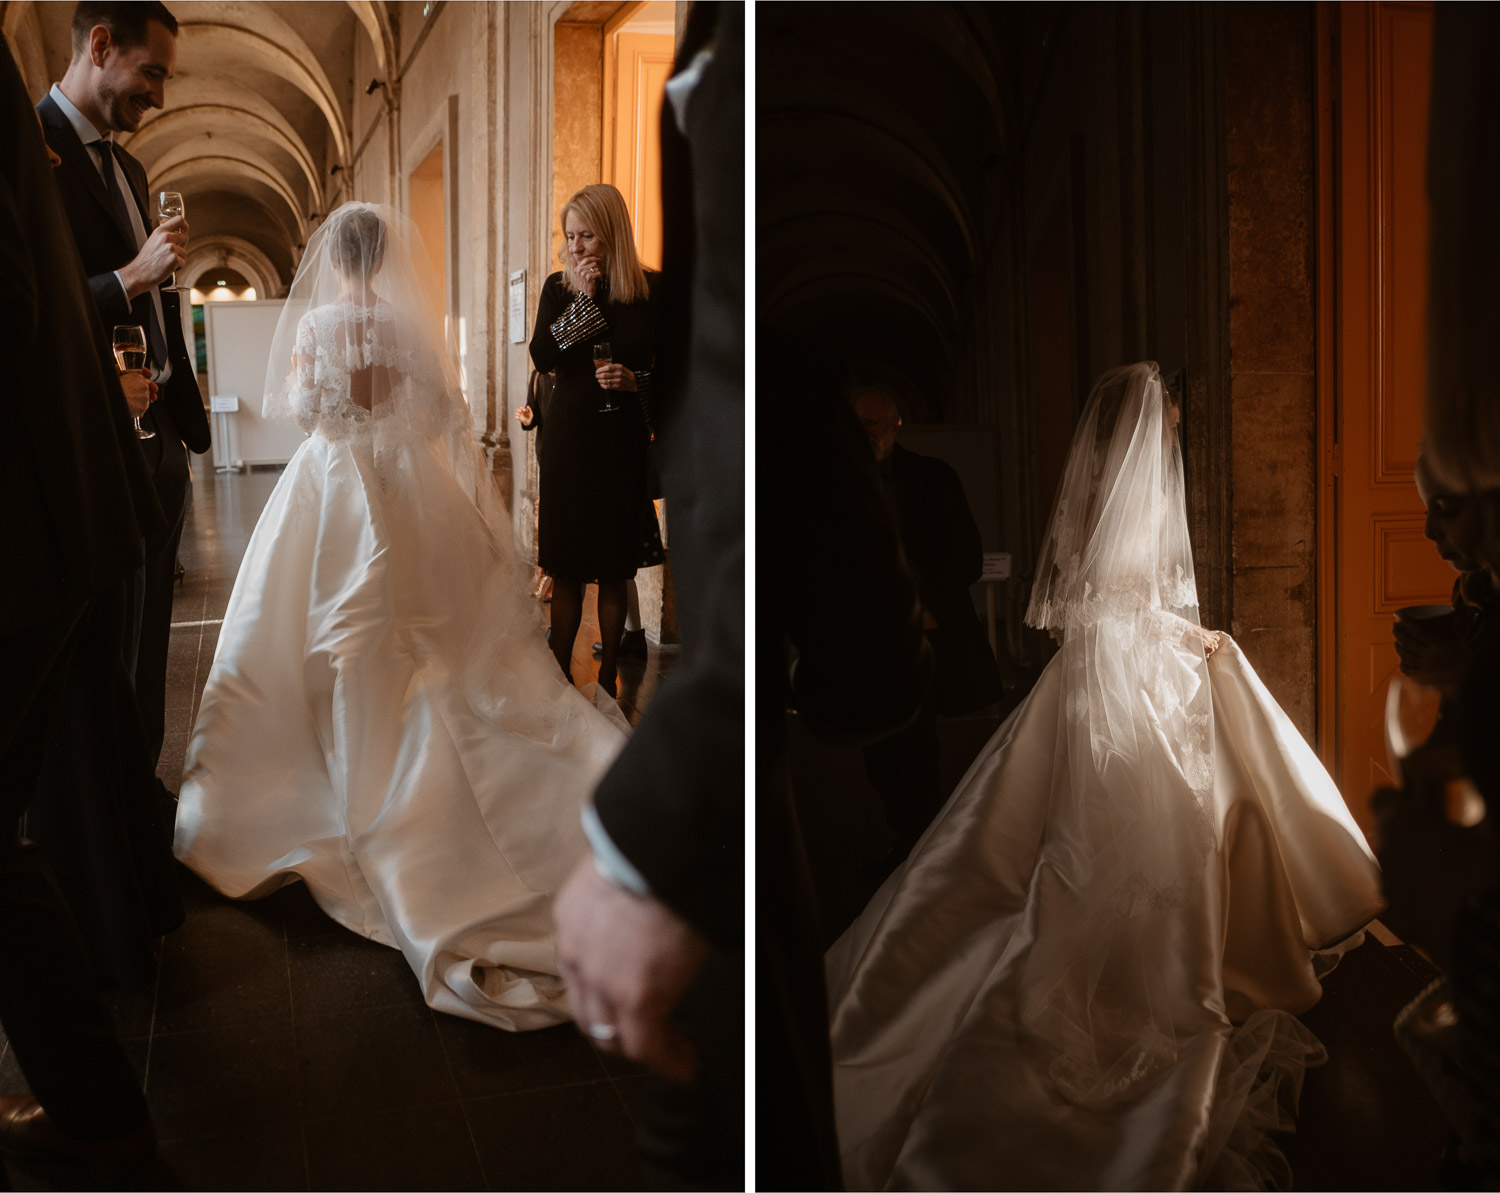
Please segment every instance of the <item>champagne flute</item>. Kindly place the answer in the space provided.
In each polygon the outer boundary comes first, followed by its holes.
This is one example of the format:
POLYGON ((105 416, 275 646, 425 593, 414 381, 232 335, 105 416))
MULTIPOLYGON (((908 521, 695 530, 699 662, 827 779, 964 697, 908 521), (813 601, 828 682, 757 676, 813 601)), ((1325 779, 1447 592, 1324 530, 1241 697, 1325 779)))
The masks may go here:
POLYGON ((1385 725, 1386 746, 1394 777, 1403 784, 1414 781, 1429 786, 1434 799, 1440 799, 1442 813, 1451 824, 1471 829, 1484 820, 1487 814, 1487 803, 1466 772, 1453 744, 1432 741, 1441 713, 1442 696, 1440 690, 1398 673, 1392 678, 1387 694, 1385 725), (1425 746, 1430 756, 1419 776, 1402 775, 1402 764, 1425 746))
MULTIPOLYGON (((593 345, 593 358, 596 368, 601 365, 612 363, 612 349, 610 343, 602 342, 593 345)), ((621 409, 614 401, 611 393, 605 390, 605 404, 599 408, 599 412, 610 413, 621 409)))
POLYGON ((1401 763, 1429 740, 1436 727, 1441 708, 1441 695, 1438 689, 1399 673, 1392 676, 1387 692, 1384 726, 1388 759, 1396 779, 1401 780, 1401 763))
MULTIPOLYGON (((158 193, 158 202, 157 207, 159 219, 165 221, 185 214, 185 204, 182 196, 179 192, 165 191, 158 193)), ((174 292, 186 292, 188 287, 178 285, 175 270, 171 278, 171 285, 164 288, 174 292)))
MULTIPOLYGON (((146 367, 147 352, 145 332, 139 324, 114 326, 112 338, 113 352, 119 372, 136 372, 150 376, 146 367)), ((144 430, 139 417, 133 417, 137 439, 146 440, 156 437, 156 432, 144 430)))

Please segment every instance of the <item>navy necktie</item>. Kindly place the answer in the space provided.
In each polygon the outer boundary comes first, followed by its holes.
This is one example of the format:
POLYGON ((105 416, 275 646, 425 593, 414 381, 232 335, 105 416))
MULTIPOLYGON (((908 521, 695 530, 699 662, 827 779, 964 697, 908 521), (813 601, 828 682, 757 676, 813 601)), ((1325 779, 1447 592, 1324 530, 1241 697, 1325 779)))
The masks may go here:
MULTIPOLYGON (((112 140, 102 138, 92 144, 98 150, 106 188, 120 224, 134 237, 134 224, 126 205, 128 201, 120 188, 117 175, 115 152, 116 148, 112 140)), ((167 361, 167 346, 156 316, 155 304, 149 291, 137 297, 131 305, 132 313, 145 327, 153 362, 159 370, 167 361)))

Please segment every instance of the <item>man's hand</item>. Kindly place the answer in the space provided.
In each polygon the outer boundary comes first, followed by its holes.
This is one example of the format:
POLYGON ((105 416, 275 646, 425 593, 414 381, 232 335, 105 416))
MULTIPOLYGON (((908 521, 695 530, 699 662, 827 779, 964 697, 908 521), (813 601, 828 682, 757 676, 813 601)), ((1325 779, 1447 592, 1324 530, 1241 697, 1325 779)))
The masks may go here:
POLYGON ((695 929, 657 899, 635 895, 600 875, 591 855, 580 862, 554 901, 558 959, 577 1024, 605 1049, 620 1052, 667 1077, 687 1084, 695 1077, 697 1059, 693 1044, 669 1023, 669 1015, 698 972, 709 949, 708 943, 695 929), (604 1041, 591 1027, 613 1028, 613 1038, 604 1041))
POLYGON ((533 413, 532 408, 527 404, 517 408, 515 412, 515 417, 519 423, 524 427, 529 427, 533 419, 533 413))
POLYGON ((119 373, 119 378, 132 418, 139 418, 145 413, 151 403, 157 400, 160 394, 157 386, 144 372, 131 371, 119 373))
POLYGON ((154 229, 137 257, 118 270, 129 300, 164 282, 185 263, 189 229, 184 216, 178 216, 163 222, 154 229))

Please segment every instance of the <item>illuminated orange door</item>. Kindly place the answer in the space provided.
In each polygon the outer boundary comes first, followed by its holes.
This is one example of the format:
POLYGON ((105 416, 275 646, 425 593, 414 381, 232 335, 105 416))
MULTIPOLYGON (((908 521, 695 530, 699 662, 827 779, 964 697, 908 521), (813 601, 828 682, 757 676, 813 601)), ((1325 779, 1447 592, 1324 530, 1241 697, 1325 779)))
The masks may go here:
POLYGON ((1391 783, 1382 726, 1387 687, 1397 665, 1391 634, 1394 610, 1409 604, 1447 602, 1455 576, 1422 535, 1424 511, 1414 486, 1426 377, 1425 334, 1428 210, 1425 189, 1431 50, 1432 5, 1405 3, 1346 3, 1324 7, 1323 22, 1338 25, 1337 109, 1325 106, 1327 132, 1337 111, 1337 161, 1325 146, 1324 203, 1329 202, 1330 165, 1339 186, 1333 229, 1338 251, 1331 298, 1336 318, 1323 324, 1333 332, 1332 375, 1325 378, 1325 545, 1331 520, 1334 574, 1323 554, 1324 616, 1333 613, 1334 639, 1323 658, 1336 670, 1332 696, 1333 748, 1329 752, 1326 714, 1323 735, 1345 798, 1363 828, 1370 829, 1369 796, 1374 786, 1391 783))
POLYGON ((661 268, 662 228, 660 177, 660 123, 666 83, 673 65, 674 41, 673 35, 631 32, 627 26, 612 36, 615 50, 613 78, 606 77, 607 96, 605 137, 604 178, 620 190, 630 211, 641 263, 653 268, 661 268))

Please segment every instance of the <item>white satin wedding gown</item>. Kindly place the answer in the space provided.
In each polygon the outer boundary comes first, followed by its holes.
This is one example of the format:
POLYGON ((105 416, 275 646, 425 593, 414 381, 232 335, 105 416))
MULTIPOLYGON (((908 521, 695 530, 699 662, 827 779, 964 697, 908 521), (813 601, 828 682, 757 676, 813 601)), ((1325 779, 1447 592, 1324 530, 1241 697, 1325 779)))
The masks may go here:
POLYGON ((234 586, 186 760, 174 845, 178 857, 226 896, 252 899, 300 876, 324 911, 341 926, 404 952, 432 1008, 518 1031, 547 1026, 569 1017, 553 946, 550 898, 586 849, 579 813, 629 731, 622 717, 599 711, 562 676, 546 644, 501 512, 486 519, 475 499, 492 482, 476 464, 466 409, 444 413, 431 388, 452 384, 440 362, 403 343, 403 313, 380 301, 319 306, 297 324, 298 369, 283 390, 292 412, 312 433, 287 465, 255 528, 234 586), (383 381, 371 411, 351 400, 351 387, 372 374, 383 381))
POLYGON ((1055 632, 1062 644, 1031 692, 983 749, 921 841, 827 954, 836 1113, 848 1189, 1125 1189, 1254 1188, 1287 1175, 1268 1131, 1289 1126, 1304 1068, 1323 1059, 1321 1045, 1295 1018, 1320 997, 1318 951, 1349 941, 1381 908, 1377 865, 1332 781, 1231 638, 1205 661, 1183 511, 1180 456, 1154 365, 1137 365, 1101 378, 1080 426, 1043 552, 1027 621, 1055 632))

